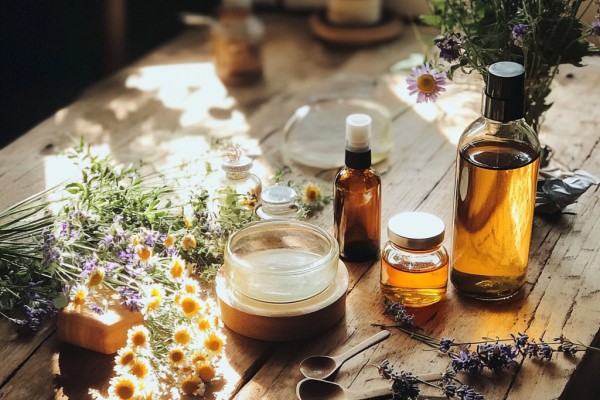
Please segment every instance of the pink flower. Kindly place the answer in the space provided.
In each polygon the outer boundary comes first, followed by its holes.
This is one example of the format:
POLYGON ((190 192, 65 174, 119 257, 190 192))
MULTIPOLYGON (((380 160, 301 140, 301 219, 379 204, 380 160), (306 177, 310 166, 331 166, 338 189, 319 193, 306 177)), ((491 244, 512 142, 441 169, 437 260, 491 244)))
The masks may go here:
POLYGON ((406 79, 410 95, 417 94, 417 103, 428 102, 430 101, 435 102, 440 92, 445 91, 446 79, 446 74, 434 68, 430 68, 427 64, 421 66, 412 68, 413 73, 406 79))

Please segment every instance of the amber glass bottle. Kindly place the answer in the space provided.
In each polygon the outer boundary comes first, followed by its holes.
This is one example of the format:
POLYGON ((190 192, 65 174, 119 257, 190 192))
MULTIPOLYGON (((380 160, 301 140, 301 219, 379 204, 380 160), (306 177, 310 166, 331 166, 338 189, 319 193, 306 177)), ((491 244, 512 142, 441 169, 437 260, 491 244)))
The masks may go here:
POLYGON ((483 115, 469 126, 460 138, 457 159, 451 275, 451 281, 458 291, 469 296, 485 300, 501 300, 513 296, 525 282, 529 254, 539 161, 540 145, 536 134, 523 118, 524 92, 524 68, 519 64, 511 62, 499 62, 490 66, 484 94, 483 115))
POLYGON ((371 126, 371 118, 364 114, 351 114, 346 121, 346 147, 345 164, 336 175, 334 186, 334 233, 339 245, 341 258, 351 262, 371 261, 377 259, 379 254, 380 234, 381 181, 378 173, 371 168, 371 151, 369 145, 371 126))

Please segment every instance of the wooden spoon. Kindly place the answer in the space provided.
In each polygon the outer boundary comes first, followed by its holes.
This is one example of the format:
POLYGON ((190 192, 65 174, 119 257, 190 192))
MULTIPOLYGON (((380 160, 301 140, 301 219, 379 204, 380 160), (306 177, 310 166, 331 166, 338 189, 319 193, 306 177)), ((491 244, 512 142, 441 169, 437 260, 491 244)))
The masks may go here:
POLYGON ((370 347, 386 339, 390 336, 390 332, 385 329, 362 342, 344 353, 333 357, 321 355, 313 356, 307 358, 302 361, 300 365, 300 370, 303 375, 308 378, 319 379, 325 380, 335 375, 343 364, 349 359, 370 347))
MULTIPOLYGON (((392 395, 390 382, 380 387, 358 391, 344 388, 336 383, 323 380, 306 378, 298 383, 296 390, 296 394, 299 400, 362 400, 386 397, 391 397, 392 395)), ((424 381, 431 381, 440 379, 440 374, 430 374, 417 377, 424 381)), ((427 399, 446 399, 446 397, 431 396, 427 396, 427 399)))

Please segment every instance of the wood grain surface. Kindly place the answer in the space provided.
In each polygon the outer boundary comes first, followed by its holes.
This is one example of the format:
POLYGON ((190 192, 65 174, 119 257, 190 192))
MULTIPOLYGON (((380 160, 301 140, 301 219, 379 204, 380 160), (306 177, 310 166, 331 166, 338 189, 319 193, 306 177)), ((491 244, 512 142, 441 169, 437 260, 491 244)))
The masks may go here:
MULTIPOLYGON (((434 213, 451 226, 456 142, 463 129, 478 114, 481 84, 466 76, 450 87, 437 104, 417 104, 407 94, 404 81, 408 71, 388 75, 389 65, 424 49, 411 26, 396 40, 372 47, 338 49, 317 41, 309 30, 306 15, 261 14, 267 26, 264 81, 252 87, 224 88, 218 81, 212 68, 208 32, 193 29, 84 93, 81 98, 0 151, 0 207, 4 207, 78 173, 58 151, 73 145, 79 136, 105 149, 119 163, 144 159, 160 169, 200 152, 203 135, 242 137, 252 144, 258 170, 266 177, 286 161, 281 155, 283 125, 297 106, 323 95, 350 95, 365 88, 391 109, 394 147, 387 160, 375 166, 382 174, 383 205, 382 209, 383 237, 388 219, 399 211, 418 210, 434 213)), ((600 345, 600 205, 599 189, 593 186, 565 215, 552 218, 535 217, 527 284, 517 297, 503 303, 483 303, 458 297, 450 285, 447 300, 415 316, 425 331, 435 336, 469 340, 526 332, 532 337, 550 339, 562 333, 572 340, 595 346, 600 345)), ((302 379, 297 365, 308 355, 340 353, 378 331, 370 324, 390 322, 382 314, 378 263, 347 265, 351 277, 344 320, 318 338, 290 343, 270 343, 248 339, 228 331, 226 355, 220 366, 224 376, 209 387, 207 399, 295 399, 295 385, 302 379)), ((0 399, 88 399, 88 388, 106 391, 112 368, 112 357, 58 343, 52 324, 33 338, 19 339, 5 320, 0 323, 0 399)), ((586 68, 562 67, 552 90, 553 107, 548 113, 540 139, 554 148, 555 158, 570 168, 581 168, 600 176, 599 117, 600 58, 586 57, 586 68)), ((596 354, 578 354, 574 359, 558 355, 550 362, 525 361, 522 368, 503 375, 488 373, 477 379, 463 379, 485 393, 487 399, 600 399, 600 357, 596 354)), ((347 361, 335 380, 352 390, 381 385, 375 366, 387 357, 397 369, 422 373, 441 372, 450 366, 449 360, 395 330, 391 338, 347 361)), ((330 184, 336 171, 322 171, 291 163, 294 177, 330 184)), ((331 231, 333 221, 331 205, 311 222, 331 231)))

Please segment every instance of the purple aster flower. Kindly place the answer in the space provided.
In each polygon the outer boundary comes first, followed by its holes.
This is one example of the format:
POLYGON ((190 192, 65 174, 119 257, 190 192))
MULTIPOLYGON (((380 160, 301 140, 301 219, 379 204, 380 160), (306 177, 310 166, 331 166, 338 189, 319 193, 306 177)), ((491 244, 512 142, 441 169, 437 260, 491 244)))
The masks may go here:
POLYGON ((519 47, 523 47, 524 41, 525 38, 528 33, 528 28, 526 25, 522 24, 517 24, 513 26, 511 34, 511 38, 514 44, 519 47))
POLYGON ((132 312, 141 310, 141 296, 137 292, 130 288, 126 287, 121 287, 119 290, 119 294, 121 298, 123 305, 128 308, 132 312))
POLYGON ((412 69, 412 73, 406 80, 408 86, 409 94, 412 95, 417 94, 417 103, 428 102, 430 101, 435 102, 440 92, 445 91, 446 79, 446 74, 434 68, 431 68, 427 65, 423 65, 412 69))
POLYGON ((460 33, 448 32, 444 35, 439 35, 434 41, 435 45, 439 48, 440 52, 440 57, 448 62, 452 62, 456 60, 460 57, 460 53, 461 47, 463 41, 460 33))
POLYGON ((595 36, 600 36, 600 20, 596 20, 591 23, 591 34, 595 36))
POLYGON ((78 238, 82 235, 81 234, 78 230, 73 229, 70 233, 70 239, 75 240, 80 239, 78 238))

